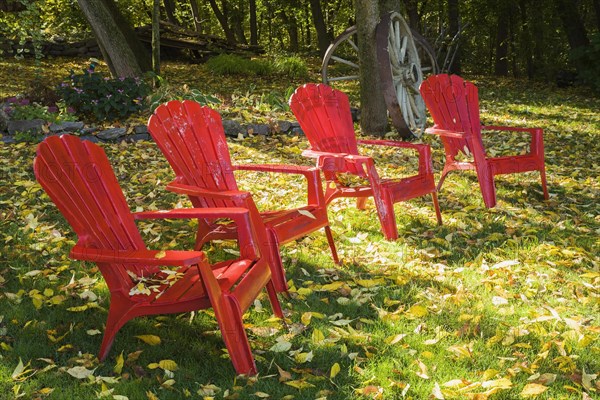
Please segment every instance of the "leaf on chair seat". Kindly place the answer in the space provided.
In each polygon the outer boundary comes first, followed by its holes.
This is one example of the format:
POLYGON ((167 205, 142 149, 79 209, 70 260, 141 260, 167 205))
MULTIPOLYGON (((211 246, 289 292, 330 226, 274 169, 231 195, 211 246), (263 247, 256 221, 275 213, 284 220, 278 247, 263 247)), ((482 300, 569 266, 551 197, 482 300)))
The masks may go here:
POLYGON ((316 218, 310 211, 299 209, 301 210, 297 210, 300 214, 313 219, 317 219, 316 218))

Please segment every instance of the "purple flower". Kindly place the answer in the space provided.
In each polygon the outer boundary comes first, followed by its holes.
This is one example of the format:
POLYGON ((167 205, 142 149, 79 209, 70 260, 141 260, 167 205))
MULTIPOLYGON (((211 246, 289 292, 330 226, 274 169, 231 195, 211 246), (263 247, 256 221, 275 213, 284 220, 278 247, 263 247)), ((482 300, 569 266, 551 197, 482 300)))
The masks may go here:
POLYGON ((20 105, 28 105, 30 104, 30 100, 28 99, 23 99, 20 101, 20 105))
POLYGON ((71 107, 68 107, 67 109, 67 113, 74 114, 75 112, 75 108, 71 107))
POLYGON ((58 107, 54 106, 49 106, 48 109, 47 109, 49 113, 57 113, 58 111, 58 107))
POLYGON ((94 99, 90 102, 92 102, 92 104, 97 105, 98 104, 98 100, 94 99))
POLYGON ((13 103, 17 103, 18 101, 17 97, 11 97, 7 99, 7 102, 13 104, 13 103))
POLYGON ((79 88, 74 88, 75 92, 78 94, 84 93, 83 92, 83 90, 79 88))
POLYGON ((108 94, 106 95, 107 99, 110 99, 112 96, 112 94, 108 94))

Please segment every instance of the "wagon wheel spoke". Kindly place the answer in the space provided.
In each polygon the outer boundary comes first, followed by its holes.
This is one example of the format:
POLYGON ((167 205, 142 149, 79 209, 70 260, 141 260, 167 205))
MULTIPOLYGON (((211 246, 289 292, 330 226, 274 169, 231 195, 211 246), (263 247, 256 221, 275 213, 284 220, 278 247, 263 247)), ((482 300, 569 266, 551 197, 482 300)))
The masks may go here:
MULTIPOLYGON (((405 20, 397 13, 389 13, 383 17, 377 28, 377 51, 384 96, 388 110, 395 127, 403 137, 408 138, 421 135, 424 129, 426 117, 424 104, 418 89, 423 79, 423 72, 420 61, 419 53, 411 30, 405 20)), ((436 58, 432 57, 428 62, 428 69, 434 71, 436 58)))
MULTIPOLYGON (((425 121, 425 107, 419 93, 418 88, 425 74, 437 74, 438 68, 434 50, 424 38, 416 32, 411 30, 399 14, 391 13, 383 17, 377 28, 377 49, 384 96, 393 124, 403 137, 408 138, 420 135, 424 127, 425 121)), ((355 39, 356 27, 352 26, 339 35, 331 44, 327 50, 323 59, 321 71, 323 82, 329 84, 342 81, 359 80, 359 73, 358 47, 355 39)))

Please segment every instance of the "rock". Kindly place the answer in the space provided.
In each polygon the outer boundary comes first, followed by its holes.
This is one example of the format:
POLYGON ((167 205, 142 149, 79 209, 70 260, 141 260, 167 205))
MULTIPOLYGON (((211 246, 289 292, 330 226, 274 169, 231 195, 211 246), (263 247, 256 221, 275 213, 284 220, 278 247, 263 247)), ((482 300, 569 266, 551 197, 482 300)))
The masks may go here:
POLYGON ((147 126, 145 125, 138 125, 134 127, 134 133, 137 134, 148 134, 147 126))
POLYGON ((83 135, 85 136, 80 136, 80 138, 82 141, 85 140, 89 141, 93 143, 97 143, 101 141, 95 136, 93 135, 83 135))
POLYGON ((225 134, 228 136, 237 138, 240 135, 238 134, 242 134, 246 133, 239 122, 231 120, 223 120, 223 126, 225 134))
POLYGON ((97 131, 98 129, 99 128, 95 127, 91 126, 93 127, 89 127, 81 129, 81 134, 84 135, 89 135, 97 131))
POLYGON ((104 141, 114 141, 120 138, 126 134, 126 128, 112 128, 100 132, 96 135, 98 138, 104 141))
POLYGON ((58 124, 54 124, 56 123, 51 124, 49 128, 51 132, 55 133, 67 131, 79 131, 84 128, 84 123, 79 121, 69 121, 58 124))
POLYGON ((270 129, 268 125, 262 124, 248 124, 246 128, 248 134, 257 135, 268 135, 270 131, 270 129))
POLYGON ((7 130, 8 122, 9 122, 9 118, 7 114, 4 109, 0 105, 0 132, 7 130))
POLYGON ((280 121, 277 121, 274 127, 276 132, 279 133, 285 133, 289 131, 292 127, 292 123, 288 121, 278 120, 280 121))
POLYGON ((45 121, 41 119, 33 119, 31 120, 12 120, 7 122, 7 128, 9 134, 13 135, 18 132, 38 133, 42 133, 42 126, 44 125, 45 121))
POLYGON ((0 142, 1 142, 5 144, 11 144, 16 142, 13 136, 4 136, 0 138, 0 142))
POLYGON ((123 139, 124 141, 129 142, 144 141, 148 141, 152 140, 150 135, 147 133, 136 133, 134 134, 125 136, 123 139))
POLYGON ((304 133, 302 129, 298 126, 296 127, 292 127, 291 132, 292 135, 300 136, 304 135, 304 133))

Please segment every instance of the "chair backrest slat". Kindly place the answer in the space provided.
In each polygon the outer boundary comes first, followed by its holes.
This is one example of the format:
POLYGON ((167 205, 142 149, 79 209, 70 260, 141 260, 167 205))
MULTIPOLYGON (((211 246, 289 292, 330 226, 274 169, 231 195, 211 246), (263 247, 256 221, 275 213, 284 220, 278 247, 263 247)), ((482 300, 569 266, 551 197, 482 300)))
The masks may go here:
POLYGON ((422 84, 420 90, 426 105, 431 114, 437 128, 454 131, 464 132, 465 139, 441 137, 447 153, 454 157, 460 152, 465 152, 465 147, 470 152, 479 156, 478 149, 483 149, 483 143, 481 137, 481 127, 479 109, 478 91, 475 85, 455 75, 440 74, 428 77, 422 84))
POLYGON ((132 217, 124 196, 103 150, 91 142, 84 142, 73 136, 65 135, 61 137, 49 137, 38 146, 34 168, 37 179, 77 233, 83 245, 106 249, 126 250, 131 249, 144 249, 145 246, 132 217))
MULTIPOLYGON (((313 150, 317 151, 358 155, 358 148, 348 98, 345 93, 334 89, 324 84, 317 84, 309 83, 298 88, 290 98, 290 107, 298 120, 313 150)), ((362 170, 349 168, 349 172, 363 175, 362 170)))
POLYGON ((323 84, 305 84, 297 89, 290 100, 290 107, 298 119, 313 150, 328 152, 339 152, 358 155, 358 152, 348 97, 343 93, 323 84))
MULTIPOLYGON (((148 125, 148 129, 178 177, 180 183, 191 185, 211 190, 224 191, 238 189, 235 179, 221 118, 218 112, 208 107, 204 107, 193 101, 172 101, 158 107, 150 118, 148 125)), ((204 207, 224 207, 233 206, 230 201, 192 198, 192 202, 199 202, 193 206, 204 207)))

